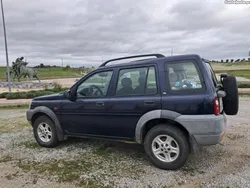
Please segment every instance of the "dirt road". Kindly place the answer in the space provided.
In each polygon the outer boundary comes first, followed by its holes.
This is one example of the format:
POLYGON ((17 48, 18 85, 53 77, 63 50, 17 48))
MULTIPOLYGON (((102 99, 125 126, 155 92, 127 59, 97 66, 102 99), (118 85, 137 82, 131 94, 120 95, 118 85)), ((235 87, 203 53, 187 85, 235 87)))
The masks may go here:
POLYGON ((0 187, 90 187, 179 187, 243 187, 245 188, 250 187, 250 121, 249 114, 250 98, 240 98, 240 110, 238 116, 228 117, 228 128, 227 133, 222 143, 215 146, 203 147, 199 148, 197 153, 191 155, 187 164, 181 169, 177 171, 167 171, 161 170, 153 166, 148 160, 141 146, 105 141, 86 139, 70 139, 62 143, 59 147, 52 149, 48 149, 39 147, 34 140, 31 127, 28 125, 24 115, 25 110, 0 110, 0 187))

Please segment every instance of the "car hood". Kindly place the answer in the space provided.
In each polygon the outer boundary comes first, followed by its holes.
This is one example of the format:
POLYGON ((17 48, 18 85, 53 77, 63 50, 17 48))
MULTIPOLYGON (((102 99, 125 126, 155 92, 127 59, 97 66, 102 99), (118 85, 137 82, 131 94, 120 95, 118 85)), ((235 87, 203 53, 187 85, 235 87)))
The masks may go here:
POLYGON ((33 97, 33 101, 37 101, 50 100, 62 100, 63 98, 63 94, 61 93, 57 93, 59 94, 54 94, 42 96, 34 98, 33 97))

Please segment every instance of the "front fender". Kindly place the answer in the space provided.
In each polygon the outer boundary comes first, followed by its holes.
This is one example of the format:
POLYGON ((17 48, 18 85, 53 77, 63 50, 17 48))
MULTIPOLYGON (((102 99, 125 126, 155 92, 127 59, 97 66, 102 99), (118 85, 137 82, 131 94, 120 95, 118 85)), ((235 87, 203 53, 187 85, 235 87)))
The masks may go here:
POLYGON ((33 126, 32 123, 32 119, 37 113, 41 113, 46 115, 52 119, 55 125, 57 133, 58 139, 60 141, 64 140, 64 136, 63 131, 61 127, 60 123, 56 115, 52 110, 47 107, 43 106, 38 106, 40 107, 35 107, 37 108, 27 110, 26 115, 26 117, 30 124, 33 126))

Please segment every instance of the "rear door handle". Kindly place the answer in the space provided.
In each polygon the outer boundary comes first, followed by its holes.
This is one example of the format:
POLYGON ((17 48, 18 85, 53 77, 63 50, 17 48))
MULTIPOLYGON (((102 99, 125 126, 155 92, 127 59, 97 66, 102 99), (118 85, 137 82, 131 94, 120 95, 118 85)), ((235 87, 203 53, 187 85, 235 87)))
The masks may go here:
POLYGON ((104 106, 104 102, 96 102, 96 106, 104 106))
POLYGON ((154 105, 156 103, 153 101, 144 101, 144 104, 147 105, 154 105))

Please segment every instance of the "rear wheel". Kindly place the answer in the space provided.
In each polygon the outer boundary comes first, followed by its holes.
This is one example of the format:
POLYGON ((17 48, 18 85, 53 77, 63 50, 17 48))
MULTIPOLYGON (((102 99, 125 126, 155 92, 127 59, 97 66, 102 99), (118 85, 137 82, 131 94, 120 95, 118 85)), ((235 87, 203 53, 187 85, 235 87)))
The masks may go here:
POLYGON ((226 76, 228 77, 224 78, 222 82, 224 91, 226 92, 226 96, 223 99, 223 108, 224 110, 227 115, 236 115, 238 112, 239 105, 238 88, 237 81, 235 76, 226 76))
POLYGON ((54 123, 49 117, 45 116, 41 116, 37 118, 34 123, 33 128, 34 135, 37 142, 40 146, 47 147, 54 147, 58 145, 59 143, 59 141, 57 137, 56 130, 54 123))
POLYGON ((145 139, 144 144, 144 148, 146 152, 147 155, 152 163, 159 168, 167 170, 175 170, 181 168, 185 163, 189 156, 190 147, 189 144, 188 139, 184 132, 178 128, 171 125, 157 125, 148 132, 145 139))

